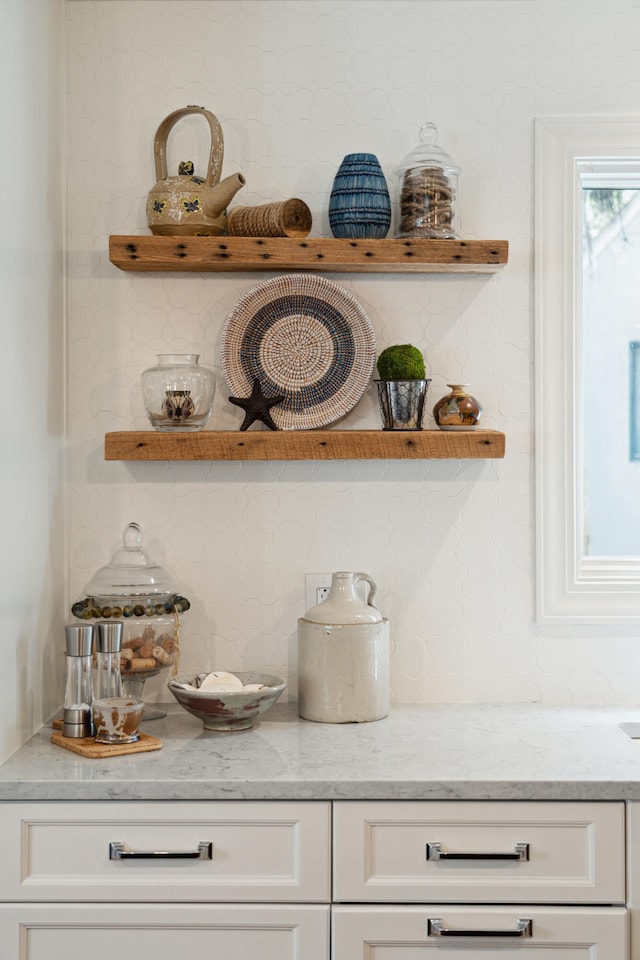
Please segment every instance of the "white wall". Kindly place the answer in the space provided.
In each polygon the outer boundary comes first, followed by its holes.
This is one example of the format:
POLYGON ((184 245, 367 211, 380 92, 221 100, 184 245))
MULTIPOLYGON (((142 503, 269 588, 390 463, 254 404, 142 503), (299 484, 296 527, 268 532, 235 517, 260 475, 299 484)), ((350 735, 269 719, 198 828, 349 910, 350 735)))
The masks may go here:
MULTIPOLYGON (((393 623, 393 696, 402 701, 634 701, 640 694, 640 640, 628 630, 542 631, 533 625, 532 375, 532 120, 537 115, 635 113, 640 102, 639 0, 536 0, 304 0, 68 0, 69 229, 70 602, 115 546, 127 521, 141 522, 152 553, 171 570, 193 606, 183 625, 183 668, 268 668, 289 678, 295 694, 295 630, 304 606, 305 571, 366 570, 379 582, 379 605, 393 623), (388 174, 416 143, 418 127, 428 118, 438 124, 441 144, 459 161, 461 232, 466 237, 510 240, 510 265, 493 277, 333 276, 357 297, 372 321, 380 349, 392 342, 417 342, 429 357, 434 402, 450 380, 468 379, 485 409, 484 424, 507 432, 505 461, 469 462, 208 463, 131 464, 102 461, 104 431, 146 427, 138 380, 157 352, 197 350, 205 363, 218 366, 218 343, 223 321, 240 296, 269 275, 138 275, 119 272, 108 261, 108 234, 145 232, 145 195, 155 180, 152 146, 156 126, 171 110, 195 102, 217 113, 225 133, 225 175, 240 169, 248 183, 237 202, 259 202, 298 195, 312 207, 315 235, 328 235, 327 203, 333 177, 344 153, 374 151, 388 174)), ((189 122, 176 129, 170 160, 193 158, 202 173, 208 146, 204 125, 189 122)), ((240 424, 220 377, 211 428, 240 424)), ((342 426, 379 426, 376 402, 371 391, 342 426)), ((160 696, 161 677, 147 689, 160 696)))
POLYGON ((59 704, 64 644, 62 625, 66 587, 63 465, 64 439, 63 367, 63 293, 62 218, 64 209, 62 163, 64 145, 63 100, 63 41, 64 11, 61 0, 3 0, 0 39, 0 97, 2 104, 2 219, 0 268, 3 408, 0 423, 3 457, 0 480, 1 525, 0 576, 4 595, 1 639, 3 690, 0 700, 0 759, 4 759, 24 741, 59 704))

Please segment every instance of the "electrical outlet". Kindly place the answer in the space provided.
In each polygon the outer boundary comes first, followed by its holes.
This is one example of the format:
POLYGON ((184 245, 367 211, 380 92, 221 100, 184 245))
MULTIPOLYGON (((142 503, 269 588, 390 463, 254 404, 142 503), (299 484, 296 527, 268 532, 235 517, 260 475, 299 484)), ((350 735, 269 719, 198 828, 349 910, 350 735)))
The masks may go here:
POLYGON ((327 598, 331 585, 332 574, 328 573, 305 574, 305 611, 322 602, 327 598))

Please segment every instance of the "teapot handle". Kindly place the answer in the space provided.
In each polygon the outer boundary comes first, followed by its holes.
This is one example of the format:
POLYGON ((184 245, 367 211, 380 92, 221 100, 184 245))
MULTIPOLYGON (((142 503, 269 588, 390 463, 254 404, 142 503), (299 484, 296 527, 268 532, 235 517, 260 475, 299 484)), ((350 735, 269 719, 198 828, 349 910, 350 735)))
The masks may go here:
POLYGON ((201 114, 207 119, 211 133, 211 144, 207 174, 204 184, 209 187, 217 185, 220 180, 223 162, 224 144, 222 128, 216 116, 204 108, 192 105, 177 110, 167 116, 161 123, 156 132, 154 142, 154 152, 156 179, 161 180, 167 178, 167 159, 166 152, 168 135, 178 120, 186 116, 194 114, 201 114))
POLYGON ((377 588, 375 581, 368 574, 362 573, 354 573, 354 584, 365 580, 369 585, 369 589, 367 599, 367 604, 375 608, 373 601, 377 588))

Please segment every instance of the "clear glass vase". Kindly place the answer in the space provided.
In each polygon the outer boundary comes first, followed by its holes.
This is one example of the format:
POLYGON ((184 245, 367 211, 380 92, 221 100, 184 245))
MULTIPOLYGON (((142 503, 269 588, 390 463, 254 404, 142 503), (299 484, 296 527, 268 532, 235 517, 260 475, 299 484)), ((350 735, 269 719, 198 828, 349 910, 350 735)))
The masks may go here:
POLYGON ((215 377, 213 371, 199 365, 199 354, 160 354, 157 365, 144 371, 141 376, 142 394, 146 413, 155 430, 167 432, 194 432, 203 429, 211 414, 215 389, 215 377))

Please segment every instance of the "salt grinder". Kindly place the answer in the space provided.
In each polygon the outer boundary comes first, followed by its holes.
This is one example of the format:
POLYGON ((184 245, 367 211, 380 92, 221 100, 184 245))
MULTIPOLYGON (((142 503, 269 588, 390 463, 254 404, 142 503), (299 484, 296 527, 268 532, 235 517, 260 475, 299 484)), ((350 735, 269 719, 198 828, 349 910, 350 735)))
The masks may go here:
POLYGON ((96 636, 96 648, 97 670, 95 699, 102 699, 123 696, 120 666, 120 655, 122 639, 122 621, 100 621, 95 624, 96 636))
POLYGON ((71 738, 91 737, 93 733, 92 712, 92 690, 91 667, 93 640, 93 625, 67 625, 65 629, 66 647, 66 683, 62 732, 63 736, 71 738))

